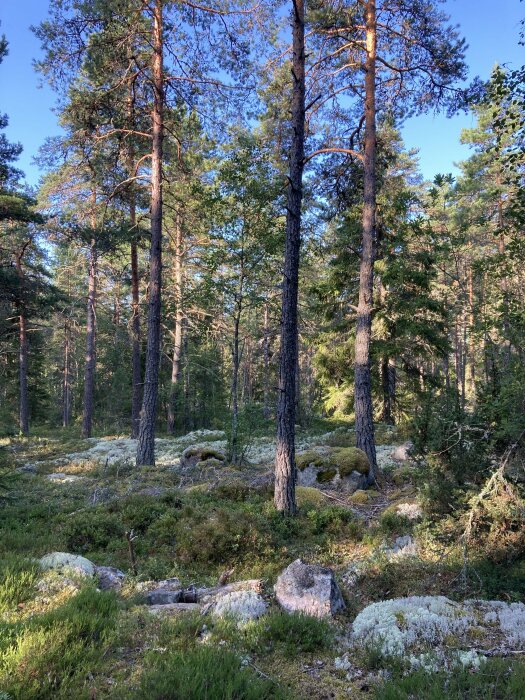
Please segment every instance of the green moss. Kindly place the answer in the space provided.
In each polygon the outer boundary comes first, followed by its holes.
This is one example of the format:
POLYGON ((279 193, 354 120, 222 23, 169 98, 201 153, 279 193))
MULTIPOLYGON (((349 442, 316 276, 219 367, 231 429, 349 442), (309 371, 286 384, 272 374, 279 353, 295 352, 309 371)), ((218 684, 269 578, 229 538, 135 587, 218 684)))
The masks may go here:
POLYGON ((201 462, 213 459, 221 462, 225 462, 225 456, 220 452, 216 450, 206 448, 202 450, 201 457, 201 462))
POLYGON ((337 473, 337 469, 324 469, 326 470, 319 471, 316 478, 319 483, 325 483, 331 481, 335 477, 337 473))
POLYGON ((311 464, 317 467, 322 466, 326 461, 326 457, 317 452, 313 450, 309 450, 304 452, 297 454, 295 459, 297 468, 302 471, 306 468, 311 464))
POLYGON ((347 447, 343 448, 334 448, 330 455, 330 463, 339 470, 340 477, 349 476, 354 470, 365 476, 369 471, 369 462, 365 452, 355 447, 347 447))
POLYGON ((320 506, 324 504, 326 500, 326 498, 322 491, 314 487, 310 487, 296 486, 296 499, 299 507, 320 506))
POLYGON ((360 489, 354 492, 349 498, 350 502, 358 505, 362 505, 366 504, 370 500, 368 492, 360 489))

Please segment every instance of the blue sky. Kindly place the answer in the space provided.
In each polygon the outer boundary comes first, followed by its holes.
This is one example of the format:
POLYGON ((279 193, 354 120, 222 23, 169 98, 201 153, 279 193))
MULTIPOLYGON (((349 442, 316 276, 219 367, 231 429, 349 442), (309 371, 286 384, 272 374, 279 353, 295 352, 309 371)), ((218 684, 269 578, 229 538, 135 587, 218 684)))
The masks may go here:
MULTIPOLYGON (((6 112, 11 119, 7 132, 9 140, 23 143, 24 151, 17 165, 25 171, 29 184, 37 184, 40 172, 31 162, 45 138, 59 133, 56 116, 52 111, 55 95, 46 87, 39 88, 39 79, 32 67, 32 59, 39 57, 39 43, 29 29, 30 25, 40 23, 47 15, 48 0, 2 0, 0 9, 1 33, 5 34, 9 42, 9 53, 0 67, 0 112, 6 112)), ((467 59, 472 77, 476 75, 486 79, 496 63, 518 66, 524 62, 525 49, 518 45, 520 19, 525 15, 525 3, 515 0, 448 0, 445 7, 453 22, 459 24, 468 44, 467 59)), ((468 156, 468 147, 459 144, 460 129, 474 125, 469 114, 448 118, 441 116, 424 115, 409 120, 403 128, 403 134, 407 147, 419 147, 421 169, 424 176, 430 179, 437 173, 455 172, 454 163, 468 156)))

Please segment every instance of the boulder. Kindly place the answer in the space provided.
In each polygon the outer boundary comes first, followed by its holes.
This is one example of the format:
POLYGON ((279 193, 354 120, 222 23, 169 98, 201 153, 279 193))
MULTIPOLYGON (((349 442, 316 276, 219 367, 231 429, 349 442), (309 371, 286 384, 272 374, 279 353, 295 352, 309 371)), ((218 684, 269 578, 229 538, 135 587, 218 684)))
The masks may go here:
POLYGON ((98 587, 102 590, 113 590, 118 591, 121 589, 124 582, 125 576, 124 572, 114 567, 106 566, 95 566, 95 574, 98 579, 98 587))
POLYGON ((384 548, 385 554, 390 559, 396 559, 408 556, 417 556, 418 552, 417 542, 409 535, 401 536, 396 538, 392 546, 384 548))
POLYGON ((392 452, 390 456, 394 461, 399 462, 407 462, 410 458, 410 453, 413 447, 413 442, 407 441, 401 445, 397 446, 392 452))
POLYGON ((210 461, 214 460, 213 464, 216 466, 224 466, 226 463, 226 455, 220 450, 207 447, 190 446, 183 451, 180 458, 180 464, 183 469, 187 469, 195 467, 199 468, 202 466, 211 466, 210 461))
POLYGON ((297 454, 296 459, 298 485, 306 487, 318 487, 326 486, 352 493, 357 489, 365 487, 369 470, 369 463, 366 454, 360 449, 353 447, 332 447, 306 451, 297 454))
POLYGON ((267 612, 268 606, 261 596, 261 595, 251 590, 240 590, 227 593, 218 597, 216 601, 210 608, 212 615, 219 618, 230 617, 242 623, 259 618, 267 612))
POLYGON ((180 580, 175 577, 160 581, 159 581, 154 589, 147 592, 145 596, 147 605, 167 605, 183 602, 192 602, 184 600, 184 592, 180 580))
POLYGON ((321 618, 333 615, 345 607, 343 599, 332 570, 316 565, 307 564, 299 559, 289 565, 279 576, 274 588, 276 597, 280 605, 288 612, 299 612, 321 618))
POLYGON ((160 588, 147 592, 145 597, 147 605, 156 605, 154 606, 172 604, 181 602, 182 594, 182 589, 178 590, 172 590, 160 588))
POLYGON ((61 572, 71 572, 78 575, 85 576, 93 576, 95 573, 95 567, 93 563, 84 557, 73 554, 61 552, 53 552, 42 557, 39 562, 41 567, 45 570, 52 569, 61 572))

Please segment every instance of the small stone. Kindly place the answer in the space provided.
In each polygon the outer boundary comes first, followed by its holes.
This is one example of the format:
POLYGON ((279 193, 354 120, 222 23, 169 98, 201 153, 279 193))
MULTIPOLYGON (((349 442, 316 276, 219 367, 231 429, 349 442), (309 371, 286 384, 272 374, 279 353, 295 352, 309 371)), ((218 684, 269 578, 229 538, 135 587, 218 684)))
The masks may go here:
POLYGON ((298 559, 287 567, 278 578, 274 588, 278 602, 287 612, 300 612, 321 618, 333 615, 345 607, 343 599, 332 570, 316 565, 307 564, 298 559))
POLYGON ((414 446, 412 442, 408 441, 403 444, 395 448, 391 455, 392 459, 397 462, 405 462, 409 460, 410 456, 410 452, 414 446))
POLYGON ((49 481, 61 483, 70 483, 79 481, 83 479, 84 477, 76 475, 57 472, 58 473, 53 473, 45 475, 45 478, 49 481))
POLYGON ((101 590, 121 590, 125 577, 125 573, 115 567, 105 566, 95 566, 95 573, 98 578, 98 585, 101 590))
POLYGON ((336 657, 334 661, 334 665, 337 671, 338 670, 347 671, 351 668, 351 664, 348 659, 348 657, 346 654, 342 657, 336 657))
POLYGON ((145 597, 147 605, 167 605, 181 602, 182 590, 173 590, 158 588, 148 592, 145 597))

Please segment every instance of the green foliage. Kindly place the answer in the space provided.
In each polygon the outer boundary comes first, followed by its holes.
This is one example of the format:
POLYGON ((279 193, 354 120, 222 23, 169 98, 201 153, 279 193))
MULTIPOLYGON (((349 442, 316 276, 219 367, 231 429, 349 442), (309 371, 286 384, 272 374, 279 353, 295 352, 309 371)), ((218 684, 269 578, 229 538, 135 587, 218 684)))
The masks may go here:
POLYGON ((413 523, 405 516, 399 514, 392 510, 387 509, 381 513, 379 520, 379 530, 386 535, 397 535, 409 532, 413 529, 413 523))
POLYGON ((524 697, 525 677, 525 665, 520 662, 497 659, 487 659, 478 671, 473 672, 469 669, 455 669, 449 673, 444 671, 432 673, 416 671, 404 676, 398 676, 377 688, 374 695, 377 700, 411 700, 415 698, 423 698, 429 700, 484 700, 489 697, 501 700, 517 700, 524 697))
POLYGON ((250 669, 243 666, 238 655, 226 650, 202 646, 190 650, 173 652, 165 655, 150 655, 149 660, 153 668, 144 674, 139 691, 131 697, 138 699, 151 700, 222 700, 283 700, 289 695, 273 681, 258 676, 250 669))
POLYGON ((34 587, 40 573, 40 569, 38 565, 35 561, 18 557, 14 555, 7 555, 0 558, 0 615, 12 609, 29 598, 34 591, 34 587))
POLYGON ((60 607, 46 614, 28 619, 21 623, 2 625, 0 641, 0 683, 4 690, 20 700, 46 700, 50 698, 68 698, 74 696, 79 685, 104 654, 115 626, 119 606, 113 593, 100 592, 88 586, 60 607))
POLYGON ((254 650, 264 653, 276 652, 295 659, 303 654, 317 653, 330 648, 333 643, 335 634, 333 626, 329 622, 298 613, 273 612, 257 621, 255 625, 257 643, 254 650))

